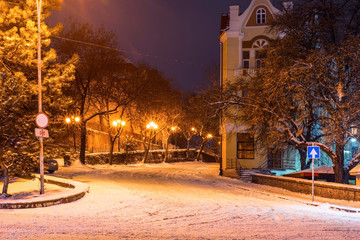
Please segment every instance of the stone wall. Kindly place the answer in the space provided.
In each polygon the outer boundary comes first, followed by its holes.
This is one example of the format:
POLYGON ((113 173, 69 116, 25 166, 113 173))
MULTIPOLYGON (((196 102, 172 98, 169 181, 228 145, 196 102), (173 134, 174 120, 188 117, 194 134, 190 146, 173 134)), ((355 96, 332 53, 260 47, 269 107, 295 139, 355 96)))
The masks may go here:
MULTIPOLYGON (((113 156, 113 161, 112 159, 113 164, 129 164, 139 162, 141 161, 143 157, 144 151, 137 151, 126 154, 127 153, 114 153, 113 156)), ((191 161, 192 161, 196 158, 196 149, 190 149, 189 155, 189 159, 186 159, 186 149, 181 149, 179 150, 169 150, 169 159, 167 162, 191 161)), ((109 153, 93 153, 91 154, 87 154, 85 160, 86 164, 94 165, 95 164, 109 164, 109 153)), ((165 154, 165 150, 150 150, 148 158, 146 163, 159 163, 163 162, 165 154)))
MULTIPOLYGON (((281 188, 286 189, 290 191, 308 194, 312 194, 312 180, 301 179, 297 178, 284 177, 276 176, 272 176, 260 174, 252 174, 252 182, 254 183, 272 186, 281 188)), ((314 191, 315 196, 334 199, 345 200, 360 201, 360 187, 358 186, 343 184, 329 182, 325 182, 315 181, 315 186, 314 191)))

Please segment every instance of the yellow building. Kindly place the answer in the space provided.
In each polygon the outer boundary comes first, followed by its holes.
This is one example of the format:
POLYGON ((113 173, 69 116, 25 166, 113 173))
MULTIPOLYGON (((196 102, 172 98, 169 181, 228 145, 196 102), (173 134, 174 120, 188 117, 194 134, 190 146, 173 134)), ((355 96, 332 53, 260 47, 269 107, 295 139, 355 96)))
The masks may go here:
MULTIPOLYGON (((258 51, 262 48, 269 44, 269 40, 276 37, 266 30, 276 14, 281 12, 273 6, 270 0, 252 0, 247 9, 240 14, 240 5, 230 6, 230 13, 222 14, 221 19, 220 45, 221 51, 221 84, 225 84, 243 76, 254 74, 256 69, 261 67, 261 60, 258 56, 258 51)), ((253 135, 247 132, 246 125, 233 122, 222 116, 220 131, 222 138, 222 145, 221 149, 223 174, 229 176, 236 176, 236 169, 257 169, 261 168, 280 169, 295 168, 294 163, 295 159, 289 161, 288 151, 271 153, 258 142, 256 142, 253 135)))

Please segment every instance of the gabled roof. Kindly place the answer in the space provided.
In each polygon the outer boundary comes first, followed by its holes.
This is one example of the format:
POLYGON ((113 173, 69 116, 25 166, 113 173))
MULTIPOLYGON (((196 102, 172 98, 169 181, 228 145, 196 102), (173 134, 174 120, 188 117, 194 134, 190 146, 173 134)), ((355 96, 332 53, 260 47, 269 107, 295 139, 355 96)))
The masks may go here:
MULTIPOLYGON (((326 175, 334 175, 334 172, 333 167, 325 166, 317 166, 319 167, 314 167, 314 174, 315 176, 319 176, 319 174, 326 175)), ((297 172, 286 174, 283 176, 292 177, 302 177, 311 176, 312 174, 312 169, 310 168, 308 169, 302 170, 297 172)))
POLYGON ((360 175, 360 165, 358 165, 351 170, 350 169, 350 173, 349 171, 350 175, 360 175))

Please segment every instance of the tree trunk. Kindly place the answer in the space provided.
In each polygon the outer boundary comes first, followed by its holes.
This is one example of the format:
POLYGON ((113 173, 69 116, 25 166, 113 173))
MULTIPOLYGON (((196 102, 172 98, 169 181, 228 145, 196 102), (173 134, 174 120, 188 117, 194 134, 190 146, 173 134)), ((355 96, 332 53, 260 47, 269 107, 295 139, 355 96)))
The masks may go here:
POLYGON ((80 127, 81 129, 80 128, 81 134, 81 138, 80 155, 80 162, 83 164, 85 164, 85 159, 86 143, 86 122, 82 122, 80 127))
POLYGON ((77 151, 76 146, 76 134, 74 125, 72 129, 73 134, 73 138, 74 150, 76 154, 76 149, 77 151))
POLYGON ((186 155, 186 159, 189 159, 189 152, 190 144, 190 140, 187 139, 187 144, 186 155))
POLYGON ((121 152, 120 148, 121 144, 120 140, 120 136, 119 135, 117 144, 118 150, 119 154, 121 152))
POLYGON ((110 144, 109 159, 109 165, 112 165, 113 155, 115 140, 114 141, 110 135, 110 144))
POLYGON ((147 147, 144 152, 144 157, 143 155, 142 163, 146 163, 146 161, 148 157, 149 152, 149 148, 147 147))
POLYGON ((334 164, 333 166, 335 177, 335 182, 338 183, 345 183, 344 180, 345 182, 344 173, 344 169, 343 165, 342 165, 338 163, 334 164))
POLYGON ((6 167, 4 163, 0 161, 0 165, 2 170, 3 170, 4 178, 4 183, 2 191, 2 196, 4 197, 8 197, 9 195, 7 194, 8 190, 9 180, 9 176, 8 167, 6 167))
POLYGON ((169 138, 167 138, 166 141, 165 148, 165 152, 164 161, 162 162, 167 162, 168 160, 168 151, 169 153, 168 148, 169 142, 169 138))
POLYGON ((144 146, 144 154, 143 158, 142 163, 146 163, 146 161, 148 157, 150 148, 151 148, 151 140, 149 140, 147 147, 145 143, 144 146))
POLYGON ((206 141, 202 142, 202 143, 196 158, 195 161, 199 161, 201 154, 205 145, 206 141))
POLYGON ((307 161, 307 153, 306 148, 298 148, 298 151, 300 156, 301 170, 304 170, 310 168, 310 161, 307 161))
POLYGON ((344 166, 344 148, 345 147, 337 145, 339 146, 336 146, 336 151, 337 159, 334 160, 333 166, 335 177, 335 182, 338 183, 345 183, 344 166))

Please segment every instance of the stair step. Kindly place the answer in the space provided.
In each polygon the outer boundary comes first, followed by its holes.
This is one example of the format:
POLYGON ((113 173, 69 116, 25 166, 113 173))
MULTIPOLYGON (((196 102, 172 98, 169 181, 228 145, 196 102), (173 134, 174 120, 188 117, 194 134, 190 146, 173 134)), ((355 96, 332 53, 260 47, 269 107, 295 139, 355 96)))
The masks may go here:
POLYGON ((255 173, 259 171, 256 169, 237 169, 236 172, 237 173, 239 177, 242 181, 251 182, 251 176, 254 172, 255 173))

